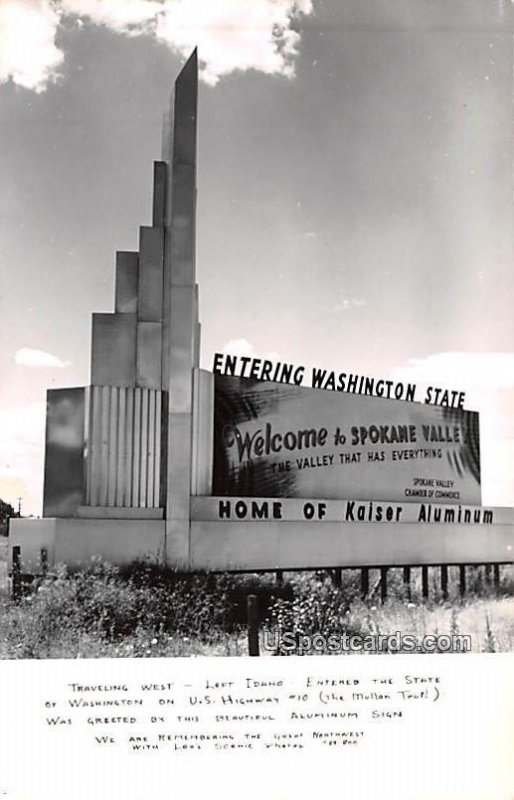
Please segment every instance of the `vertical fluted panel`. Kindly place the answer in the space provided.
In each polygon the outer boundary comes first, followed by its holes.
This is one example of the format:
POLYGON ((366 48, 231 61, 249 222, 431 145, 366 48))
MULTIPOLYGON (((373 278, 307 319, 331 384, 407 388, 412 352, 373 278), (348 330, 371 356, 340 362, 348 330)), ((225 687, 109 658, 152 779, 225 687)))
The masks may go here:
POLYGON ((119 391, 118 387, 111 387, 110 393, 109 414, 108 445, 108 468, 107 491, 107 506, 116 506, 117 459, 118 461, 118 426, 119 410, 118 403, 119 391))
POLYGON ((146 471, 146 506, 153 506, 154 486, 155 449, 155 390, 148 390, 148 421, 146 471))
POLYGON ((162 395, 161 391, 155 391, 155 416, 154 439, 154 460, 153 483, 153 496, 152 505, 157 508, 160 503, 160 474, 161 452, 161 437, 162 415, 162 395))
POLYGON ((149 390, 145 389, 141 389, 141 415, 140 438, 140 469, 139 473, 140 481, 140 500, 139 504, 142 508, 147 506, 147 468, 148 446, 148 406, 149 408, 148 398, 149 390))
POLYGON ((134 412, 134 389, 127 389, 126 402, 125 433, 125 467, 124 472, 125 476, 124 487, 124 495, 123 506, 130 507, 134 505, 133 500, 132 483, 133 461, 134 454, 133 452, 134 428, 133 424, 134 412))
POLYGON ((111 387, 105 386, 101 390, 101 411, 99 418, 101 427, 100 440, 100 470, 99 493, 99 506, 107 506, 108 490, 109 448, 110 400, 111 387))
POLYGON ((126 421, 126 399, 127 391, 126 387, 118 387, 118 396, 117 441, 116 468, 116 483, 115 506, 123 506, 125 502, 126 489, 125 484, 126 455, 125 443, 126 421))
POLYGON ((133 429, 133 453, 132 476, 132 506, 141 507, 140 498, 140 477, 141 455, 141 395, 142 391, 139 387, 134 390, 134 406, 133 429))
POLYGON ((89 427, 87 449, 87 504, 92 506, 127 507, 159 507, 161 436, 161 419, 162 399, 160 390, 109 386, 100 387, 94 386, 90 393, 89 427))

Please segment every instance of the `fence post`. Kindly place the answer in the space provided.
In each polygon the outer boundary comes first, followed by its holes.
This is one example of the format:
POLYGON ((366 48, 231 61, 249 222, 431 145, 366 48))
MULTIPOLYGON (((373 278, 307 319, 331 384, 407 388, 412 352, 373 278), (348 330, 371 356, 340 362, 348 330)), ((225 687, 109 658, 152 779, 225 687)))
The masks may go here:
POLYGON ((427 599, 429 595, 428 571, 428 566, 424 565, 422 567, 422 595, 424 599, 427 599))
POLYGON ((482 565, 473 565, 472 570, 473 589, 471 590, 476 593, 480 594, 483 588, 484 578, 482 565))
POLYGON ((381 577, 380 579, 381 601, 383 604, 387 598, 387 579, 388 567, 381 567, 380 572, 381 577))
POLYGON ((494 583, 495 591, 499 592, 500 586, 500 566, 497 562, 493 565, 494 577, 494 583))
POLYGON ((448 565, 441 565, 441 590, 443 599, 448 599, 448 565))
POLYGON ((410 582, 411 570, 410 566, 403 566, 403 580, 404 588, 406 596, 409 601, 411 600, 411 586, 410 582))
POLYGON ((18 545, 12 547, 12 597, 14 602, 19 602, 21 595, 21 547, 18 545))
POLYGON ((248 648, 249 656, 259 656, 259 625, 258 602, 257 595, 251 594, 247 596, 247 615, 248 637, 248 648))
POLYGON ((459 565, 459 585, 460 593, 461 597, 465 595, 466 591, 466 565, 459 565))
POLYGON ((361 569, 361 593, 362 599, 366 599, 369 593, 369 570, 366 566, 361 569))
POLYGON ((283 583, 283 570, 279 569, 280 570, 276 570, 276 580, 278 585, 282 585, 283 583))
POLYGON ((336 567, 333 571, 333 578, 334 584, 337 588, 341 588, 342 584, 342 568, 340 567, 336 567))

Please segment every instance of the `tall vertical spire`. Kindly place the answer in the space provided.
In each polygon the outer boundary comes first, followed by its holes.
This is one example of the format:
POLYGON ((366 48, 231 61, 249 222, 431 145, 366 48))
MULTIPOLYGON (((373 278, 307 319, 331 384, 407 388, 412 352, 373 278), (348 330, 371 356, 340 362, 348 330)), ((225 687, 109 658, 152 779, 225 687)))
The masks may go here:
POLYGON ((164 121, 163 140, 163 159, 166 163, 168 172, 166 207, 165 242, 163 288, 164 316, 163 378, 165 386, 170 380, 172 287, 187 286, 195 288, 196 180, 197 120, 198 88, 198 63, 196 48, 185 64, 175 82, 169 111, 164 121))
POLYGON ((189 555, 189 531, 191 480, 193 391, 194 367, 198 366, 199 338, 198 307, 198 291, 195 274, 197 112, 198 92, 198 60, 196 48, 184 66, 175 82, 171 111, 165 125, 163 157, 168 171, 164 249, 163 299, 163 340, 162 365, 163 387, 168 394, 167 420, 166 495, 166 546, 168 557, 173 563, 187 563, 189 555))
POLYGON ((173 145, 170 200, 171 204, 171 216, 170 221, 171 247, 169 255, 172 274, 172 285, 195 285, 195 227, 196 205, 196 174, 198 67, 197 53, 195 49, 176 80, 175 87, 173 145))
POLYGON ((195 49, 189 58, 175 81, 170 101, 170 107, 164 117, 163 126, 162 159, 168 166, 167 224, 172 225, 172 205, 175 194, 175 204, 181 203, 183 213, 194 213, 194 208, 184 206, 186 199, 184 195, 195 191, 196 183, 197 114, 198 92, 198 67, 197 50, 195 49))

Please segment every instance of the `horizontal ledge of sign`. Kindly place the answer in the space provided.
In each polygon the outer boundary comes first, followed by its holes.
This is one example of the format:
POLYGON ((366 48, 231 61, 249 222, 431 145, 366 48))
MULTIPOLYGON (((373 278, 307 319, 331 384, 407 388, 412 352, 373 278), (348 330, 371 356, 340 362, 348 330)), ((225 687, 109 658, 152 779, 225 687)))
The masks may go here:
POLYGON ((443 503, 366 500, 258 497, 191 496, 191 521, 231 522, 310 522, 356 524, 375 523, 380 525, 410 523, 420 523, 430 525, 453 524, 482 525, 514 525, 514 508, 473 505, 459 502, 443 503))
POLYGON ((97 519, 154 519, 161 520, 165 517, 163 508, 151 507, 132 507, 110 506, 79 506, 76 511, 76 516, 80 518, 97 519))

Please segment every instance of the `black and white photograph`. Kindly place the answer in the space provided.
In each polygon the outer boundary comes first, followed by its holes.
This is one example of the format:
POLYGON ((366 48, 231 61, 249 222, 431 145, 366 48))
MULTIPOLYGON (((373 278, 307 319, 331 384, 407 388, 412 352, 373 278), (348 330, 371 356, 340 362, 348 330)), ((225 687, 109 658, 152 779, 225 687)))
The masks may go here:
MULTIPOLYGON (((115 751, 130 763, 117 789, 91 775, 76 794, 45 777, 38 789, 11 768, 0 780, 0 797, 46 797, 204 797, 203 776, 169 795, 157 784, 145 796, 129 777, 139 764, 179 758, 183 775, 230 756, 252 771, 251 759, 306 759, 290 789, 295 796, 313 796, 315 778, 300 779, 310 759, 327 762, 322 784, 328 797, 338 795, 330 777, 342 763, 352 776, 365 774, 381 746, 386 787, 367 777, 348 786, 350 797, 404 797, 391 778, 403 748, 425 747, 449 769, 445 785, 436 775, 406 796, 419 800, 512 798, 514 782, 507 755, 514 741, 512 684, 504 683, 514 655, 514 6, 507 0, 0 0, 0 364, 0 664, 6 721, 0 735, 17 765, 16 713, 28 721, 37 703, 47 710, 31 733, 52 763, 61 742, 82 767, 115 751), (485 694, 473 713, 463 693, 479 683, 485 694), (453 762, 446 746, 452 735, 463 735, 453 762), (39 701, 23 691, 36 680, 39 701), (8 688, 17 668, 21 685, 8 688), (472 720, 482 732, 471 740, 472 720)), ((291 796, 283 783, 270 800, 291 796)), ((235 780, 223 796, 236 798, 235 780)))

